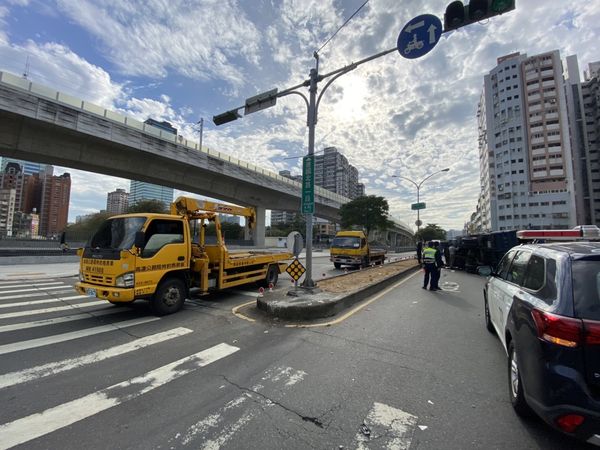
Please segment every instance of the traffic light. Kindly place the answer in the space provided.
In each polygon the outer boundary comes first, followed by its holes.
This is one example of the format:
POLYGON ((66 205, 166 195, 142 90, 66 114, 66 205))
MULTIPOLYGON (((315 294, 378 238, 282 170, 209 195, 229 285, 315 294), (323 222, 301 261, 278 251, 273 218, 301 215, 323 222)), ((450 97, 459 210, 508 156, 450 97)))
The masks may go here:
POLYGON ((480 21, 515 9, 515 0, 471 0, 468 5, 463 5, 462 1, 453 1, 447 6, 444 18, 444 32, 450 31, 472 23, 480 21))
POLYGON ((231 110, 226 112, 219 115, 213 116, 213 120, 214 124, 218 126, 229 122, 234 121, 241 117, 236 108, 235 110, 231 110))

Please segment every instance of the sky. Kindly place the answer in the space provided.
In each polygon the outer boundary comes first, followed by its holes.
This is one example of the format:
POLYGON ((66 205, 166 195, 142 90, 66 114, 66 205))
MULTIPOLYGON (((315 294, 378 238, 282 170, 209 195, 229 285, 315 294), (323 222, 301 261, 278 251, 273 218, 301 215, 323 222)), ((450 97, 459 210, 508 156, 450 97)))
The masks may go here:
MULTIPOLYGON (((28 79, 141 120, 150 117, 171 122, 184 137, 199 139, 198 121, 204 118, 203 145, 276 172, 286 169, 301 175, 301 156, 307 153, 306 105, 297 94, 278 99, 276 106, 218 127, 212 123, 212 116, 244 104, 244 99, 276 87, 282 90, 304 81, 315 64, 314 54, 365 1, 362 0, 0 0, 0 70, 22 75, 28 63, 28 79)), ((431 52, 418 59, 405 59, 396 51, 365 64, 335 80, 323 95, 319 108, 315 152, 334 145, 357 168, 367 194, 386 197, 392 215, 412 225, 417 215, 409 208, 416 200, 416 186, 393 175, 409 178, 417 182, 445 167, 451 171, 433 176, 422 185, 420 198, 428 207, 420 212, 423 223, 435 223, 446 229, 461 229, 475 208, 480 193, 476 112, 485 74, 495 67, 497 58, 515 51, 532 55, 558 49, 563 59, 576 53, 582 72, 590 62, 600 61, 600 1, 516 0, 516 10, 445 34, 431 52)), ((448 0, 370 0, 319 52, 319 73, 326 73, 396 46, 398 35, 408 21, 421 14, 434 14, 442 19, 448 0)), ((106 208, 106 193, 119 188, 130 189, 128 180, 57 167, 54 174, 68 171, 73 176, 69 220, 106 208)))

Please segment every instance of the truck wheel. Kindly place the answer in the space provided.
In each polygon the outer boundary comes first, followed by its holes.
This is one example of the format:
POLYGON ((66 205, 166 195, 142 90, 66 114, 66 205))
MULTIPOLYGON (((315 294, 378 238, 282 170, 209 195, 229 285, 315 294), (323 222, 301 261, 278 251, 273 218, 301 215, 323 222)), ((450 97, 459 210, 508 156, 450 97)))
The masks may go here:
POLYGON ((151 304, 152 309, 155 314, 160 316, 170 314, 179 311, 183 306, 186 294, 186 289, 184 284, 179 278, 168 278, 161 283, 158 288, 152 299, 151 304))
POLYGON ((278 267, 275 265, 270 265, 267 271, 267 273, 265 279, 263 283, 264 287, 268 287, 270 283, 274 286, 277 284, 279 272, 278 267))
POLYGON ((334 263, 334 265, 335 269, 339 269, 341 268, 341 264, 339 263, 334 263))

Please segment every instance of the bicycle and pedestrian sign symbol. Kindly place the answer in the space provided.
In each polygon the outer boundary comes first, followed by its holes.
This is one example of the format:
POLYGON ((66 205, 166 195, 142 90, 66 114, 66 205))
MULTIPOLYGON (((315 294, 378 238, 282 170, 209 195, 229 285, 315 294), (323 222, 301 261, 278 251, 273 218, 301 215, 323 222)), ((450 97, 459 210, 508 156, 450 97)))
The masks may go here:
POLYGON ((398 52, 404 57, 410 59, 414 59, 423 56, 433 49, 441 37, 443 27, 440 19, 433 15, 429 14, 425 14, 416 17, 409 21, 404 27, 398 36, 397 45, 398 52))

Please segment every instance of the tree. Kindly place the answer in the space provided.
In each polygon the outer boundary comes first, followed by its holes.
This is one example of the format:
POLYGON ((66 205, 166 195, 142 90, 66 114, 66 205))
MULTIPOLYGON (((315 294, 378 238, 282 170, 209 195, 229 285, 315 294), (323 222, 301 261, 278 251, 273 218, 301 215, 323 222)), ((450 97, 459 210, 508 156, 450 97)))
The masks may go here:
POLYGON ((427 226, 419 230, 415 235, 416 240, 419 241, 421 240, 426 242, 432 240, 446 240, 446 231, 441 228, 436 224, 427 224, 427 226))
POLYGON ((134 205, 132 205, 128 208, 127 213, 169 213, 168 209, 162 201, 151 199, 153 200, 147 199, 149 200, 143 200, 138 202, 134 205))
POLYGON ((88 240, 91 235, 95 233, 103 222, 113 214, 105 212, 101 212, 92 215, 77 223, 68 225, 65 231, 65 238, 67 242, 84 242, 88 240))
POLYGON ((389 206, 387 200, 383 197, 371 195, 359 197, 345 204, 340 208, 341 224, 343 228, 348 228, 355 225, 364 228, 367 234, 374 229, 385 229, 393 225, 389 217, 389 206))

